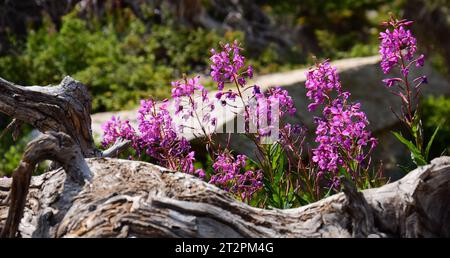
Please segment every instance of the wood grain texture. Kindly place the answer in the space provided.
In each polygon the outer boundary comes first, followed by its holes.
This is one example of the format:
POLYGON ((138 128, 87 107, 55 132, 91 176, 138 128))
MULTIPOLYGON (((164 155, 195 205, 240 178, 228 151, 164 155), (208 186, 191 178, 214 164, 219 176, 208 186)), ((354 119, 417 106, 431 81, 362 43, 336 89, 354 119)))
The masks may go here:
POLYGON ((10 192, 5 201, 1 201, 9 206, 8 216, 0 235, 2 237, 14 237, 16 233, 23 214, 30 183, 31 177, 38 163, 44 160, 51 160, 56 162, 62 166, 73 183, 81 185, 92 180, 93 176, 84 158, 78 145, 72 139, 69 135, 61 132, 51 132, 40 135, 29 143, 26 148, 21 161, 13 173, 12 182, 10 192))
POLYGON ((74 182, 82 183, 91 179, 91 173, 83 158, 92 157, 116 157, 130 145, 129 141, 119 141, 106 151, 102 152, 96 148, 92 134, 91 125, 91 99, 86 86, 67 75, 58 86, 20 86, 0 78, 0 112, 12 117, 12 121, 1 134, 7 133, 10 129, 15 140, 18 136, 21 124, 27 123, 39 130, 42 134, 28 144, 20 164, 13 173, 13 180, 10 193, 3 203, 10 206, 5 226, 0 233, 0 237, 14 237, 22 216, 32 174, 37 164, 45 160, 52 160, 50 168, 55 169, 62 166, 74 182))
MULTIPOLYGON (((67 179, 62 168, 31 179, 30 190, 19 230, 19 237, 450 237, 450 157, 442 157, 433 161, 431 165, 418 168, 400 180, 382 187, 358 192, 348 186, 344 192, 300 208, 281 210, 266 210, 252 207, 237 201, 225 192, 190 175, 169 171, 161 167, 143 162, 104 158, 87 159, 87 163, 94 176, 92 182, 83 186, 67 179)), ((5 198, 11 186, 11 179, 1 179, 0 184, 0 200, 5 198)), ((0 225, 3 225, 8 207, 3 204, 0 208, 0 225)))
POLYGON ((343 180, 344 192, 300 208, 283 210, 265 210, 249 206, 232 198, 228 193, 191 175, 172 171, 144 162, 106 158, 116 156, 128 146, 129 142, 118 141, 114 146, 103 152, 95 148, 91 130, 90 99, 85 86, 67 76, 58 86, 18 86, 0 78, 0 111, 15 119, 12 128, 27 122, 44 133, 28 144, 22 159, 12 178, 0 179, 0 228, 4 237, 217 237, 450 237, 450 157, 443 157, 433 160, 430 165, 418 168, 396 182, 374 189, 359 192, 348 182, 343 180), (36 177, 31 177, 36 164, 44 160, 55 161, 53 170, 36 177))
POLYGON ((85 157, 95 157, 101 155, 96 147, 92 135, 90 111, 91 113, 91 98, 85 85, 66 75, 59 85, 53 86, 22 86, 16 85, 4 79, 0 78, 0 112, 5 114, 23 123, 29 124, 42 132, 50 131, 63 132, 69 135, 80 147, 85 157))

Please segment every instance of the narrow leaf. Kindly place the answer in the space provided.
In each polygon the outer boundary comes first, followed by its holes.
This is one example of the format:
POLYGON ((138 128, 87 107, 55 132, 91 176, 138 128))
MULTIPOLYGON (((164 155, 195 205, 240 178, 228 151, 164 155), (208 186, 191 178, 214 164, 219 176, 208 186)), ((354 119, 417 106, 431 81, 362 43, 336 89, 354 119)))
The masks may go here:
POLYGON ((425 153, 425 157, 428 162, 429 159, 429 152, 431 148, 433 142, 440 128, 438 125, 434 132, 428 143, 426 147, 425 153))
POLYGON ((413 161, 419 166, 428 164, 427 163, 425 159, 418 148, 411 142, 403 137, 402 135, 396 132, 392 132, 397 139, 407 147, 410 151, 412 155, 413 161))

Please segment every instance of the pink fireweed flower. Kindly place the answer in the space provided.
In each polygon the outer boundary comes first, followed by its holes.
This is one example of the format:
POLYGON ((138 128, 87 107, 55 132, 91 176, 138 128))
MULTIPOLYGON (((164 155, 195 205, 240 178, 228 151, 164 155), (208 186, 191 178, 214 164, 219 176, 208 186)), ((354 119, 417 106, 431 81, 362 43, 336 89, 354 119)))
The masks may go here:
POLYGON ((384 22, 384 25, 390 27, 386 31, 380 33, 380 45, 379 52, 381 56, 381 67, 384 73, 388 74, 393 68, 397 68, 401 75, 401 78, 392 78, 382 79, 388 89, 395 85, 398 86, 397 91, 391 91, 402 99, 402 115, 398 117, 408 125, 412 124, 413 116, 413 110, 417 108, 420 90, 419 88, 422 84, 427 83, 426 77, 420 76, 412 80, 416 85, 412 85, 409 76, 411 69, 414 69, 414 62, 416 68, 424 67, 425 57, 422 53, 417 58, 413 58, 417 51, 416 39, 410 30, 405 28, 413 23, 406 20, 398 20, 391 18, 389 22, 384 22))
POLYGON ((339 80, 339 76, 335 67, 331 66, 328 60, 323 62, 319 64, 313 69, 307 70, 306 75, 307 79, 305 84, 307 91, 306 96, 314 102, 308 105, 308 110, 313 111, 327 99, 330 92, 334 91, 341 94, 341 85, 339 80))
POLYGON ((403 82, 404 81, 400 78, 387 78, 389 79, 384 79, 382 80, 385 84, 387 88, 391 88, 393 86, 397 83, 403 82))
POLYGON ((104 131, 104 136, 103 143, 105 146, 110 144, 119 138, 130 140, 133 148, 137 151, 138 155, 143 152, 155 160, 158 164, 172 169, 189 173, 194 173, 194 168, 193 163, 195 160, 193 151, 190 151, 190 143, 184 138, 179 136, 173 124, 171 116, 167 109, 167 102, 163 102, 158 108, 154 100, 142 100, 138 113, 137 121, 138 123, 138 132, 132 127, 128 121, 123 122, 119 119, 114 117, 103 125, 104 131))
POLYGON ((421 54, 416 61, 416 67, 423 67, 424 65, 425 59, 425 55, 423 54, 421 54))
POLYGON ((233 108, 239 107, 244 108, 245 114, 245 129, 247 133, 249 131, 248 124, 249 113, 247 104, 242 93, 247 83, 247 79, 252 78, 253 76, 253 67, 248 65, 245 69, 245 57, 240 54, 241 49, 239 42, 235 40, 232 44, 222 44, 220 52, 213 49, 211 50, 212 56, 210 57, 211 63, 211 72, 210 74, 214 81, 217 82, 219 92, 216 95, 216 97, 224 107, 228 105, 233 108), (236 88, 223 92, 225 83, 233 83, 236 88), (239 103, 235 103, 237 98, 240 99, 239 103), (229 99, 232 103, 228 102, 229 99))
POLYGON ((205 171, 202 169, 196 169, 194 173, 196 175, 200 178, 204 179, 206 175, 205 171))
POLYGON ((175 98, 186 96, 190 96, 195 93, 193 92, 196 90, 203 91, 204 89, 203 85, 201 85, 199 81, 201 76, 197 76, 193 78, 187 78, 183 80, 172 82, 172 97, 175 98))
POLYGON ((293 100, 291 96, 289 96, 288 91, 283 89, 280 87, 273 87, 275 88, 270 88, 265 94, 266 98, 269 103, 278 103, 279 107, 279 117, 283 117, 287 112, 290 115, 294 115, 296 111, 295 105, 293 100))
POLYGON ((153 100, 142 100, 141 105, 138 111, 138 118, 137 116, 139 132, 141 132, 140 139, 140 146, 142 149, 146 149, 146 153, 151 156, 155 154, 152 153, 157 149, 151 147, 155 146, 159 146, 161 143, 161 147, 165 148, 170 146, 177 138, 177 134, 174 127, 172 123, 172 119, 165 103, 158 108, 153 100))
POLYGON ((179 136, 170 114, 167 108, 168 103, 166 102, 156 108, 156 103, 152 100, 143 100, 138 111, 138 123, 140 134, 140 136, 136 144, 137 149, 144 150, 147 155, 166 163, 169 168, 175 169, 179 169, 182 171, 192 173, 194 168, 192 164, 194 160, 194 152, 190 151, 190 144, 185 138, 179 136))
POLYGON ((385 74, 389 73, 391 69, 401 61, 402 55, 407 61, 411 61, 417 49, 416 44, 416 38, 412 34, 410 30, 406 29, 402 26, 395 26, 393 30, 386 29, 386 31, 380 33, 380 38, 381 42, 379 52, 382 58, 381 65, 382 69, 385 74))
POLYGON ((262 188, 262 173, 260 170, 254 171, 244 171, 247 157, 244 155, 237 155, 236 159, 230 153, 223 153, 218 155, 213 165, 214 173, 211 177, 209 183, 217 185, 226 190, 239 195, 244 200, 249 200, 254 193, 262 188))
POLYGON ((313 151, 312 161, 317 164, 319 171, 323 173, 330 172, 333 178, 331 184, 334 188, 338 185, 337 181, 338 172, 341 167, 352 173, 358 173, 355 169, 354 163, 363 167, 369 164, 364 164, 370 153, 377 143, 376 139, 371 134, 367 129, 369 123, 365 113, 360 110, 361 106, 360 103, 349 103, 348 99, 351 93, 347 92, 342 92, 340 83, 336 68, 326 61, 322 64, 318 64, 315 68, 308 71, 307 76, 306 86, 308 90, 307 96, 314 101, 311 111, 323 104, 322 117, 314 118, 317 125, 315 142, 319 144, 313 151))
POLYGON ((128 120, 124 121, 121 121, 120 117, 118 117, 112 116, 111 120, 108 121, 104 124, 102 126, 104 133, 102 144, 104 147, 114 143, 115 142, 120 138, 123 139, 129 140, 133 140, 135 137, 135 131, 128 120))
POLYGON ((251 78, 249 79, 253 78, 253 68, 250 64, 247 68, 247 74, 248 78, 251 78))
POLYGON ((232 192, 239 193, 242 200, 250 200, 255 192, 256 192, 261 189, 263 185, 262 181, 263 177, 263 174, 261 170, 248 170, 243 173, 238 175, 236 179, 236 182, 231 189, 232 192))
POLYGON ((211 63, 211 72, 210 74, 214 81, 217 82, 219 91, 223 90, 225 84, 228 83, 234 82, 238 83, 241 87, 245 86, 246 82, 246 78, 253 78, 253 68, 249 65, 246 70, 244 70, 245 62, 245 57, 240 54, 241 49, 238 41, 234 41, 232 45, 228 43, 221 46, 221 51, 216 51, 215 49, 211 49, 212 56, 210 57, 211 63))
POLYGON ((196 76, 196 77, 173 82, 172 83, 172 97, 175 101, 175 111, 176 116, 179 112, 183 111, 188 114, 186 115, 193 116, 192 109, 196 108, 196 102, 191 99, 197 97, 194 95, 196 92, 200 92, 202 100, 202 102, 208 101, 208 93, 204 86, 199 82, 200 76, 196 76), (186 105, 182 106, 182 101, 185 99, 188 104, 186 109, 186 105))
POLYGON ((275 87, 271 88, 265 92, 261 92, 259 86, 255 85, 253 88, 253 101, 249 103, 248 109, 250 117, 245 116, 246 121, 250 121, 254 127, 258 128, 258 132, 259 136, 268 136, 271 132, 274 126, 278 127, 278 124, 286 114, 293 115, 295 114, 296 110, 293 99, 289 96, 288 91, 283 89, 280 87, 275 87))
POLYGON ((365 129, 369 123, 364 112, 360 111, 360 103, 348 104, 347 99, 339 98, 332 101, 332 106, 326 106, 323 111, 324 118, 316 119, 317 127, 315 140, 319 145, 313 152, 313 161, 316 162, 321 170, 336 173, 339 167, 343 167, 350 169, 345 163, 346 159, 354 160, 358 162, 362 162, 361 155, 365 146, 369 145, 370 149, 376 147, 376 139, 372 137, 370 132, 365 129))
POLYGON ((207 90, 205 88, 200 82, 200 75, 190 79, 188 78, 178 81, 172 82, 172 98, 174 99, 175 109, 175 115, 179 116, 184 120, 194 119, 190 121, 200 122, 199 126, 202 127, 205 132, 215 128, 216 118, 211 116, 211 113, 215 108, 214 102, 210 101, 207 90))
POLYGON ((399 21, 392 18, 389 22, 385 22, 384 24, 392 28, 392 30, 388 28, 385 32, 380 32, 380 45, 379 52, 382 58, 381 67, 385 74, 389 73, 393 67, 400 66, 402 74, 406 77, 408 76, 410 64, 415 63, 416 67, 420 67, 424 66, 425 56, 421 53, 417 59, 413 60, 415 54, 417 50, 417 41, 410 30, 404 27, 411 25, 412 21, 402 20, 399 21), (407 60, 410 63, 406 63, 407 60))

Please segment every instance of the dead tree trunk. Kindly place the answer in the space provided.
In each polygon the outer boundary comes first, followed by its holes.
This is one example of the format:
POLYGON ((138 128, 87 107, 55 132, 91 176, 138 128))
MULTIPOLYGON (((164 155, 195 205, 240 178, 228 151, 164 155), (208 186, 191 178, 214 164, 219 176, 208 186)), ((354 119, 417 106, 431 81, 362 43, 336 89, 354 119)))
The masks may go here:
POLYGON ((45 133, 28 144, 21 163, 11 179, 0 179, 0 228, 4 237, 38 237, 439 237, 450 237, 450 157, 435 159, 430 165, 418 168, 400 180, 382 187, 359 192, 344 180, 344 192, 301 208, 282 210, 275 209, 271 210, 258 209, 237 201, 225 192, 190 175, 171 171, 148 163, 103 157, 116 155, 128 143, 119 143, 103 153, 95 149, 90 130, 89 103, 85 86, 67 76, 60 85, 55 87, 20 87, 0 79, 0 111, 15 118, 19 122, 29 123, 45 133), (36 163, 46 159, 56 161, 61 167, 36 177, 30 177, 36 163))
MULTIPOLYGON (((434 160, 431 165, 416 169, 399 181, 374 189, 357 192, 350 188, 345 192, 300 208, 284 210, 267 210, 251 207, 234 199, 225 192, 190 175, 170 171, 148 163, 133 161, 101 158, 87 159, 87 163, 94 176, 92 183, 83 185, 65 179, 66 175, 62 168, 31 179, 30 192, 27 198, 24 215, 18 231, 20 237, 450 237, 450 156, 434 160)), ((0 183, 0 199, 4 199, 11 187, 12 179, 2 179, 0 183)), ((0 205, 0 225, 4 224, 8 209, 8 205, 0 205)))
POLYGON ((85 157, 94 157, 98 155, 91 132, 91 120, 90 116, 91 108, 91 99, 86 87, 84 85, 70 77, 65 77, 58 86, 31 86, 27 87, 19 86, 0 78, 0 112, 16 119, 15 121, 22 123, 27 123, 31 125, 42 132, 48 131, 63 132, 69 135, 76 143, 80 147, 82 152, 85 157))
MULTIPOLYGON (((92 136, 90 110, 91 112, 91 98, 85 85, 67 76, 56 86, 32 86, 26 87, 17 85, 0 78, 0 112, 13 117, 12 123, 8 125, 6 130, 12 128, 19 128, 21 124, 26 123, 30 124, 45 134, 30 142, 17 169, 13 172, 13 180, 10 194, 3 203, 10 204, 7 221, 1 232, 0 236, 14 237, 22 217, 32 173, 38 163, 47 159, 56 162, 50 167, 57 168, 62 166, 75 182, 79 183, 92 178, 84 159, 91 157, 113 157, 128 146, 130 142, 118 142, 109 149, 102 152, 97 149, 92 136)), ((17 137, 18 131, 14 130, 13 135, 17 137)))

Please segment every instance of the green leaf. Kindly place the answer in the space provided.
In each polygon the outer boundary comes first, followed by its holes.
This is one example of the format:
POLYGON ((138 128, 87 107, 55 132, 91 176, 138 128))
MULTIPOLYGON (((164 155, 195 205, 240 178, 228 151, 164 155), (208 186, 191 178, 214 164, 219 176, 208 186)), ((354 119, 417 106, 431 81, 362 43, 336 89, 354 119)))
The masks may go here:
POLYGON ((267 195, 270 206, 277 208, 284 208, 293 206, 296 197, 291 195, 293 190, 286 190, 286 175, 287 157, 285 151, 281 145, 277 143, 267 146, 267 152, 265 153, 267 166, 261 168, 265 169, 264 174, 270 176, 265 176, 263 180, 264 184, 264 189, 267 195))
POLYGON ((340 175, 344 175, 347 179, 352 180, 352 178, 350 174, 344 167, 340 166, 339 169, 339 173, 340 175))
POLYGON ((418 136, 417 132, 418 133, 420 129, 420 121, 418 117, 418 112, 416 111, 413 117, 412 121, 411 130, 414 138, 417 138, 418 136))
POLYGON ((323 198, 326 198, 332 195, 333 187, 329 187, 331 188, 328 188, 328 192, 325 194, 323 198))
POLYGON ((437 126, 437 127, 434 132, 428 143, 426 147, 425 154, 425 158, 428 162, 429 158, 429 152, 431 148, 433 142, 440 128, 440 126, 437 126))
POLYGON ((414 163, 418 166, 426 165, 427 164, 426 160, 421 153, 421 152, 413 143, 406 139, 400 134, 396 132, 392 132, 397 139, 402 143, 410 150, 414 163))
POLYGON ((402 172, 406 174, 408 173, 413 169, 415 168, 403 165, 397 164, 397 168, 398 166, 402 171, 402 172))
POLYGON ((294 194, 299 202, 301 206, 309 204, 315 201, 313 199, 307 192, 301 192, 300 194, 294 193, 294 194))

